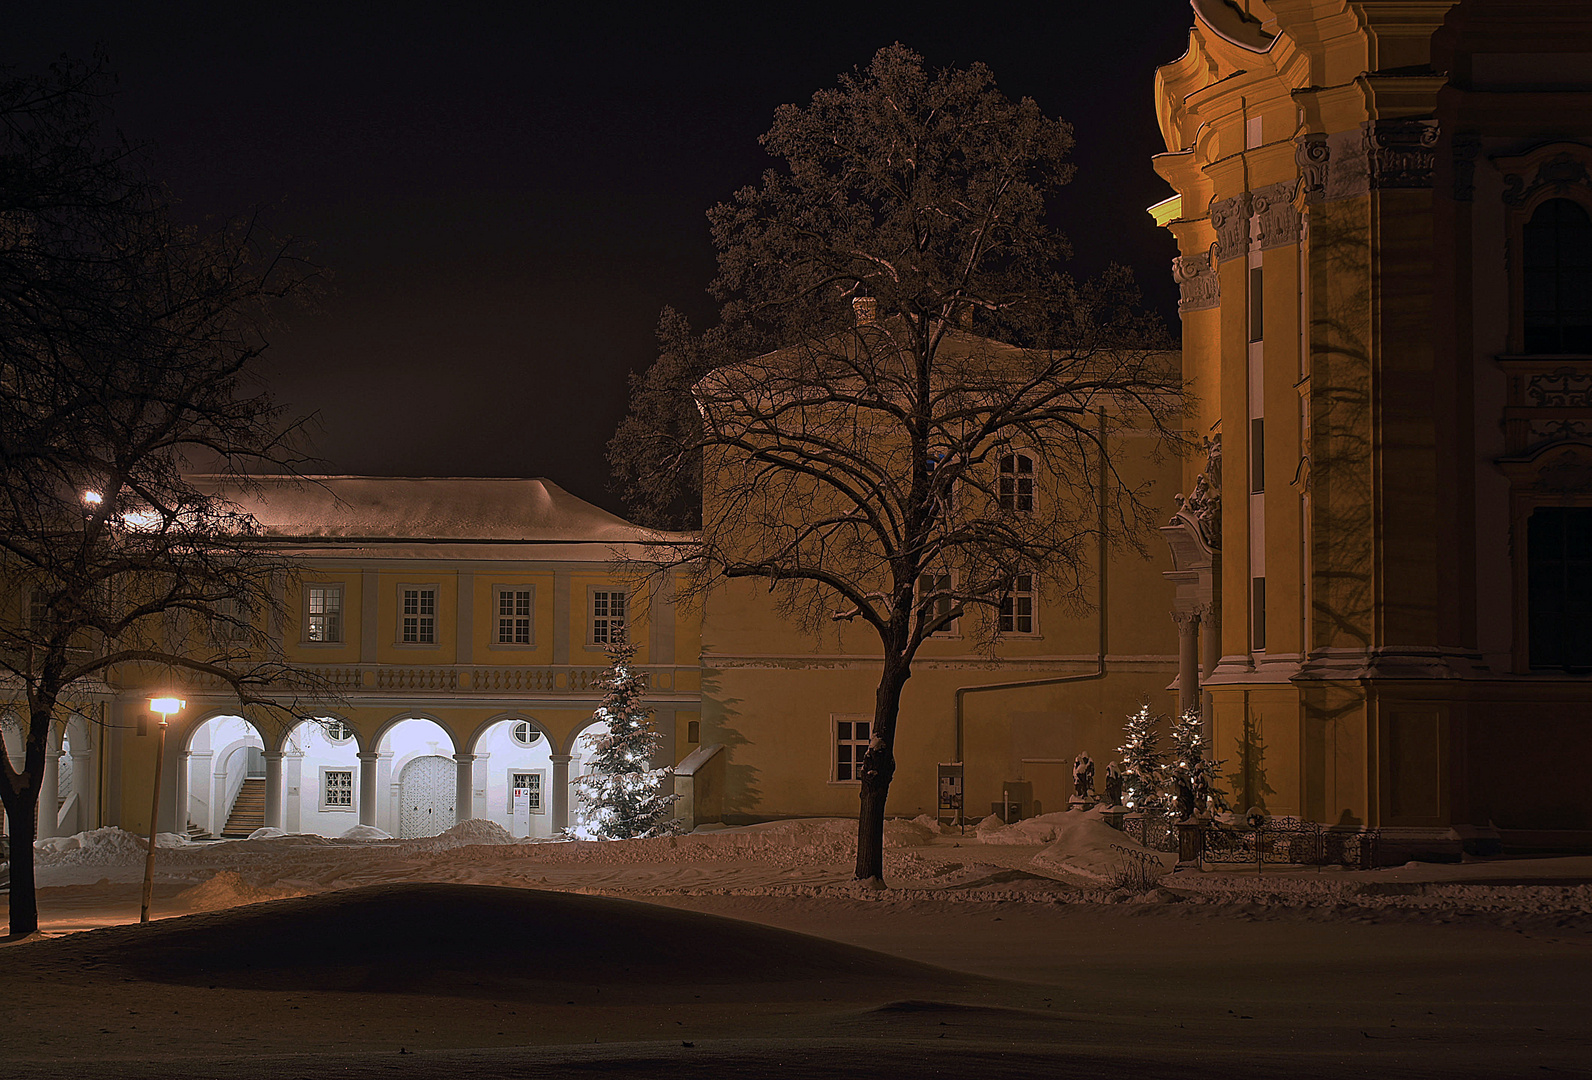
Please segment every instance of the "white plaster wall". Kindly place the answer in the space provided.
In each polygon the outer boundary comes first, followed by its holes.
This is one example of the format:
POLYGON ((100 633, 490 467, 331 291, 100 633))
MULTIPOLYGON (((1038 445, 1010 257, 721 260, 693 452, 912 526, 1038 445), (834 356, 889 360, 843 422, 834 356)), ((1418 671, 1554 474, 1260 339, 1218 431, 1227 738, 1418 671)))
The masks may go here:
POLYGON ((352 738, 340 743, 328 739, 325 729, 316 723, 302 722, 289 734, 286 748, 289 754, 299 754, 297 783, 285 778, 286 793, 284 807, 297 810, 297 825, 294 831, 336 838, 358 824, 359 787, 358 743, 352 738), (353 779, 353 802, 348 809, 324 809, 321 802, 323 784, 322 771, 328 768, 351 770, 353 779))
POLYGON ((552 777, 550 744, 545 735, 540 735, 532 746, 523 746, 512 737, 515 725, 521 721, 508 720, 493 726, 476 741, 475 788, 478 794, 475 816, 492 820, 513 834, 545 839, 552 835, 550 808, 551 799, 550 786, 552 777), (533 771, 542 773, 542 813, 529 815, 529 833, 524 833, 513 821, 510 804, 511 792, 509 785, 511 773, 533 771))

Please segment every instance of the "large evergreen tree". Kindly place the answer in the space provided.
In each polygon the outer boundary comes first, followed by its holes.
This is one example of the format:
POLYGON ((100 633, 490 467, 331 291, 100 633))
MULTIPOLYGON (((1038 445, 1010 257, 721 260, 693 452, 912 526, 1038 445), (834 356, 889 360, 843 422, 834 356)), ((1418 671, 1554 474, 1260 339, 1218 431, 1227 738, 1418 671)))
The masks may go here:
POLYGON ((584 761, 586 772, 576 780, 577 822, 572 831, 577 838, 602 840, 643 838, 677 832, 678 824, 670 810, 676 797, 668 785, 673 768, 651 769, 650 762, 661 748, 662 738, 651 722, 653 710, 643 702, 647 679, 631 665, 637 648, 627 643, 612 645, 607 651, 611 666, 604 677, 608 690, 593 717, 606 725, 607 734, 588 734, 581 737, 592 754, 584 761))
POLYGON ((1145 488, 1119 472, 1112 437, 1129 425, 1170 439, 1181 405, 1177 363, 1160 345, 1124 271, 1082 286, 1064 272, 1067 244, 1047 223, 1047 198, 1070 178, 1071 127, 999 92, 987 67, 933 71, 911 50, 896 44, 804 105, 782 105, 762 143, 783 164, 708 213, 719 260, 720 323, 699 336, 671 311, 660 321, 661 357, 633 382, 631 411, 609 446, 617 483, 638 519, 661 526, 700 504, 700 543, 685 556, 708 588, 736 578, 760 579, 792 621, 815 633, 837 621, 865 624, 878 639, 882 660, 868 747, 861 764, 856 876, 882 881, 884 820, 902 692, 922 641, 962 618, 965 633, 1025 632, 1014 593, 1085 604, 1100 541, 1129 539, 1150 520, 1145 488))

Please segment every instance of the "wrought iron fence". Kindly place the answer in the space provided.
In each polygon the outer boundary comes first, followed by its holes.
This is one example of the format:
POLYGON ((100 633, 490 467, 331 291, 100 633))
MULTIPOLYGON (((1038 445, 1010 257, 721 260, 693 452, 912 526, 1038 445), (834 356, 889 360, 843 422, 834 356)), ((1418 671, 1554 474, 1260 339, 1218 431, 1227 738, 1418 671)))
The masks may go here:
MULTIPOLYGON (((1202 859, 1213 863, 1252 864, 1339 865, 1360 870, 1376 866, 1377 831, 1373 829, 1345 829, 1290 817, 1274 817, 1258 828, 1207 821, 1202 828, 1202 859)), ((1132 815, 1122 820, 1123 832, 1149 850, 1177 853, 1179 846, 1176 825, 1164 815, 1132 815)))

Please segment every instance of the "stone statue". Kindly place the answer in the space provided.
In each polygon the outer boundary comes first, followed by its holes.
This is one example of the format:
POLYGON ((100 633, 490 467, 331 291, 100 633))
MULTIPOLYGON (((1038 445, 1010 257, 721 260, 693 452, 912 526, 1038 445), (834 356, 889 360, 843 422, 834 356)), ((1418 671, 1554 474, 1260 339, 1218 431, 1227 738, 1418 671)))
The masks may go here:
POLYGON ((1173 770, 1172 782, 1176 816, 1177 821, 1188 821, 1194 816, 1196 807, 1196 796, 1187 770, 1180 767, 1173 770))
POLYGON ((1075 760, 1073 770, 1074 798, 1078 800, 1087 800, 1092 793, 1095 768, 1094 763, 1086 751, 1082 751, 1075 760))
POLYGON ((1104 794, 1105 802, 1108 808, 1114 808, 1122 805, 1121 799, 1123 786, 1123 777, 1117 762, 1113 761, 1107 764, 1104 774, 1104 794))
POLYGON ((1187 495, 1178 495, 1180 514, 1191 519, 1198 529, 1202 540, 1213 550, 1219 550, 1221 545, 1221 435, 1219 433, 1203 440, 1207 458, 1205 469, 1197 477, 1193 490, 1187 495))

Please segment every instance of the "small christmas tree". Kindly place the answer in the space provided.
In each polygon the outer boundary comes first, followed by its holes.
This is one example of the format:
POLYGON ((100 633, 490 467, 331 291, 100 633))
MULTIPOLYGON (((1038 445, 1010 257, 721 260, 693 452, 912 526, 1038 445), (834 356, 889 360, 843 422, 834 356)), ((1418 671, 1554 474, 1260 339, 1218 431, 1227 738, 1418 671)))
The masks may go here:
POLYGON ((611 664, 603 679, 608 691, 593 717, 607 725, 607 734, 581 736, 590 753, 585 772, 575 783, 578 802, 577 823, 571 831, 578 839, 632 839, 676 833, 679 822, 671 817, 670 809, 677 796, 667 789, 673 768, 648 769, 649 762, 663 741, 651 722, 652 709, 642 703, 646 678, 630 666, 637 647, 620 642, 606 650, 611 664))
POLYGON ((1166 807, 1160 788, 1166 763, 1159 746, 1159 734, 1156 729, 1159 718, 1150 712, 1149 705, 1144 703, 1136 713, 1129 716, 1125 728, 1124 744, 1118 748, 1123 787, 1122 803, 1129 811, 1150 814, 1160 813, 1166 807))
POLYGON ((1195 796, 1194 813, 1213 816, 1230 810, 1225 793, 1219 785, 1218 776, 1223 761, 1207 759, 1205 755, 1202 720, 1198 711, 1191 710, 1174 719, 1171 731, 1172 752, 1169 770, 1181 769, 1186 772, 1195 796))

